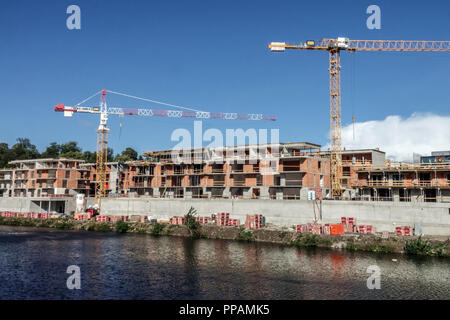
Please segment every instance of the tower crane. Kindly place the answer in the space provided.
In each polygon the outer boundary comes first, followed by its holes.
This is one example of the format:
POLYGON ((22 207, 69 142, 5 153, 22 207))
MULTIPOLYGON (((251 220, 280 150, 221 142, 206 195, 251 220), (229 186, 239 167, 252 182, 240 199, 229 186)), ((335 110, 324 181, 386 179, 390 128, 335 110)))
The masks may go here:
POLYGON ((67 106, 63 104, 58 104, 53 108, 57 112, 64 112, 64 117, 72 117, 74 113, 87 113, 100 115, 100 123, 97 132, 96 176, 95 193, 99 212, 101 209, 101 201, 106 195, 106 170, 108 143, 108 137, 110 130, 107 126, 108 115, 129 116, 163 117, 176 118, 211 119, 238 120, 260 120, 275 121, 276 117, 272 115, 235 113, 222 113, 201 111, 148 99, 141 98, 109 90, 103 89, 74 106, 67 106), (161 110, 138 108, 108 107, 106 101, 106 96, 107 92, 115 94, 173 107, 187 110, 161 110), (81 106, 79 105, 99 94, 101 95, 99 107, 81 106))
POLYGON ((340 51, 348 51, 352 52, 361 51, 383 51, 406 52, 446 52, 450 51, 450 41, 414 41, 392 40, 351 40, 345 37, 339 37, 336 39, 330 39, 326 38, 318 41, 313 40, 309 40, 304 43, 292 44, 287 44, 284 42, 273 42, 267 46, 274 52, 283 52, 287 49, 314 50, 322 50, 329 51, 330 96, 330 134, 331 178, 332 194, 333 198, 341 199, 343 190, 342 183, 342 138, 341 115, 340 56, 340 51))

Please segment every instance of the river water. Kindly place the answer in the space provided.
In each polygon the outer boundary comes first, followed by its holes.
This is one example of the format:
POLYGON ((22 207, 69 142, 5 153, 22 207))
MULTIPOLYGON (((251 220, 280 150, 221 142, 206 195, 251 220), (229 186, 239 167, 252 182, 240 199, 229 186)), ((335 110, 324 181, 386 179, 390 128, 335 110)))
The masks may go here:
POLYGON ((196 240, 179 237, 154 237, 147 235, 85 232, 0 226, 0 299, 450 299, 450 259, 440 258, 412 258, 402 255, 393 255, 325 250, 321 249, 309 250, 270 244, 241 243, 232 241, 204 239, 196 240), (71 264, 80 267, 81 289, 69 290, 66 284, 69 275, 66 271, 71 264), (368 289, 367 280, 370 275, 366 269, 374 264, 380 268, 380 289, 368 289))

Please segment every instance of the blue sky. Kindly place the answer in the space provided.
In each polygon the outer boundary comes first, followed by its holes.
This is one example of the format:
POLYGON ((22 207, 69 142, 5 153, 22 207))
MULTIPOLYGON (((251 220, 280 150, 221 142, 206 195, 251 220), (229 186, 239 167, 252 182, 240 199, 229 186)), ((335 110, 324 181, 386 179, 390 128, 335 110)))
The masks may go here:
MULTIPOLYGON (((0 140, 12 145, 17 137, 28 137, 42 151, 51 142, 77 141, 84 150, 95 150, 98 115, 80 114, 68 119, 53 111, 54 104, 73 105, 103 88, 207 111, 276 114, 277 122, 267 122, 210 120, 203 123, 203 128, 244 128, 279 128, 281 141, 308 141, 324 145, 328 144, 329 122, 329 84, 327 52, 288 51, 282 54, 271 53, 266 45, 272 41, 296 42, 327 37, 347 36, 352 39, 421 40, 450 40, 450 1, 366 1, 362 0, 274 1, 67 1, 10 1, 2 3, 0 14, 0 105, 2 110, 0 140), (76 3, 81 9, 81 30, 67 30, 66 25, 66 7, 76 3), (381 30, 369 30, 366 26, 366 9, 371 3, 381 7, 381 30)), ((382 121, 394 115, 406 120, 413 115, 431 113, 444 119, 444 129, 450 116, 448 99, 450 66, 450 53, 350 53, 342 52, 342 108, 343 126, 350 124, 352 113, 358 122, 382 121)), ((111 129, 110 146, 117 152, 129 145, 139 151, 171 148, 177 143, 170 141, 171 132, 179 127, 193 131, 193 120, 187 119, 112 117, 109 125, 111 129)), ((116 96, 108 96, 108 105, 162 109, 161 106, 116 96)), ((423 135, 430 142, 429 134, 439 134, 444 142, 428 148, 447 148, 448 139, 431 127, 423 135)), ((390 141, 374 139, 369 147, 383 147, 390 141)), ((373 131, 364 131, 365 135, 375 135, 373 131)), ((99 103, 96 97, 90 104, 99 103)), ((390 130, 382 126, 376 130, 390 130)))

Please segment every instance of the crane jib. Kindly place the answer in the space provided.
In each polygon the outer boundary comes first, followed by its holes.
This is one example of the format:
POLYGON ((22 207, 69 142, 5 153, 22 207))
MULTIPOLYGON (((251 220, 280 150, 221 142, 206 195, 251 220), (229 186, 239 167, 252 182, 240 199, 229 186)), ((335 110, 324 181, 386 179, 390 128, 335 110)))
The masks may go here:
MULTIPOLYGON (((198 111, 163 110, 135 108, 130 108, 108 107, 105 113, 112 115, 118 115, 122 116, 127 115, 131 115, 153 117, 187 118, 200 119, 212 119, 235 120, 245 120, 260 121, 258 120, 276 121, 276 117, 274 115, 254 114, 230 113, 221 113, 198 111)), ((64 106, 63 104, 59 104, 55 107, 55 111, 62 112, 70 112, 85 113, 100 114, 101 112, 100 107, 72 106, 64 106)))

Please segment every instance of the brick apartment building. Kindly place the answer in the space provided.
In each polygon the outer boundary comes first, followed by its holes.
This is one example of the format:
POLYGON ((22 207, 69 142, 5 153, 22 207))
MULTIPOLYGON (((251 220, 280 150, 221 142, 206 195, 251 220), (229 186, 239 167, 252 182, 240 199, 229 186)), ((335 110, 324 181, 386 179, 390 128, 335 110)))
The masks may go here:
POLYGON ((87 194, 89 187, 89 169, 80 167, 80 164, 84 162, 83 160, 69 159, 36 159, 32 160, 17 160, 9 162, 12 168, 0 169, 0 196, 9 197, 39 197, 73 195, 79 193, 87 194))
MULTIPOLYGON (((326 199, 330 194, 330 152, 320 151, 320 145, 304 142, 235 147, 194 149, 175 153, 171 150, 144 152, 145 161, 133 161, 125 163, 111 162, 107 163, 107 188, 109 196, 180 198, 209 198, 280 199, 292 200, 299 199, 308 199, 309 190, 326 199), (174 154, 179 156, 181 161, 172 160, 174 154)), ((344 150, 342 154, 344 199, 349 200, 384 201, 409 201, 450 202, 450 152, 433 152, 431 156, 421 157, 420 163, 392 163, 385 159, 385 153, 377 149, 364 149, 362 150, 344 150)), ((39 159, 10 161, 12 168, 0 169, 0 197, 45 197, 71 195, 82 193, 92 196, 95 194, 96 170, 95 164, 73 159, 39 159)))
POLYGON ((143 156, 151 160, 129 163, 129 191, 138 195, 145 195, 161 197, 188 198, 245 198, 298 199, 306 197, 309 190, 319 191, 325 195, 330 192, 330 164, 329 159, 320 155, 320 146, 306 142, 289 143, 239 147, 215 148, 196 150, 190 150, 184 153, 184 158, 180 162, 172 160, 173 151, 144 152, 143 156))

